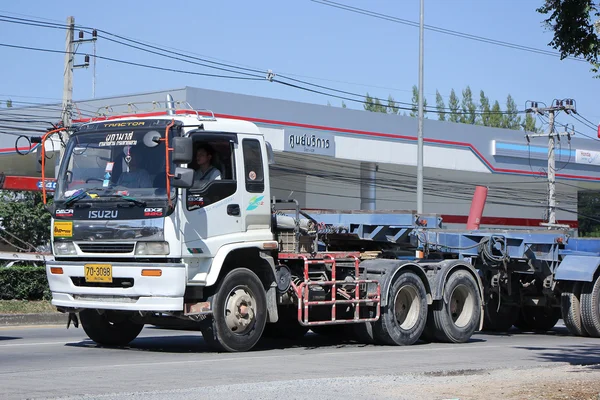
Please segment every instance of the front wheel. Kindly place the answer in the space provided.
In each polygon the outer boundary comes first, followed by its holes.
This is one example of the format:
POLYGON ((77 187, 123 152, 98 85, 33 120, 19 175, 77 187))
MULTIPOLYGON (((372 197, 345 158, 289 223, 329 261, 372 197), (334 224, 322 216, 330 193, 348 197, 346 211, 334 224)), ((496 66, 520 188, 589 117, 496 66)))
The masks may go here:
POLYGON ((123 346, 128 344, 136 338, 142 330, 144 325, 130 320, 129 315, 111 312, 105 312, 101 314, 97 310, 87 309, 79 313, 81 324, 88 337, 98 344, 112 346, 123 346))
POLYGON ((477 283, 473 276, 467 270, 458 270, 451 273, 444 286, 444 296, 438 305, 432 311, 436 339, 442 342, 461 343, 468 341, 475 331, 478 329, 481 316, 481 300, 477 283))
POLYGON ((201 331, 207 343, 217 350, 233 352, 247 351, 253 348, 260 339, 267 321, 267 313, 266 294, 261 282, 255 273, 245 268, 238 268, 228 273, 217 288, 213 303, 213 312, 212 323, 201 331))

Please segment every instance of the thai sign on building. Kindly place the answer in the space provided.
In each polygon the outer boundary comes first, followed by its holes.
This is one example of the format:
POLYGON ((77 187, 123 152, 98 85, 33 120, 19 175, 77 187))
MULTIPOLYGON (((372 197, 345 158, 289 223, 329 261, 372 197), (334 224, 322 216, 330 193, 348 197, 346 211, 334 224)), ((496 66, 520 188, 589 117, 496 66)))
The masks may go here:
POLYGON ((293 152, 305 153, 318 155, 335 156, 335 136, 324 132, 306 133, 301 134, 295 131, 290 131, 286 130, 285 134, 284 151, 293 152))

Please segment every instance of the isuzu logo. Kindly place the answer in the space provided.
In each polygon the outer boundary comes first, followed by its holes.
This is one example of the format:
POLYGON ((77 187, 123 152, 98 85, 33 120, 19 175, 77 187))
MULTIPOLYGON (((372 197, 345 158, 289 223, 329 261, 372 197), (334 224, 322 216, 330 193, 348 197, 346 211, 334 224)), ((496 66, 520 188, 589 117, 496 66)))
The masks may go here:
POLYGON ((163 214, 163 208, 145 208, 144 211, 144 216, 162 216, 163 214))
POLYGON ((89 211, 88 218, 91 219, 113 219, 117 218, 118 214, 118 210, 96 210, 92 211, 89 211))

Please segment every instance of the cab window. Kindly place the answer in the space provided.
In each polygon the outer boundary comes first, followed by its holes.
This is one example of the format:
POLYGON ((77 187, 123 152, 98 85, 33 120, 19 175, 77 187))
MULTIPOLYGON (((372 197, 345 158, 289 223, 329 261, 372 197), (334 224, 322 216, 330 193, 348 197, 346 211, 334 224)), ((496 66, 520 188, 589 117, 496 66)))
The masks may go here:
POLYGON ((251 193, 260 193, 264 192, 264 174, 261 150, 259 141, 255 139, 243 139, 242 144, 244 158, 245 178, 246 190, 251 193))
POLYGON ((219 139, 212 137, 209 139, 202 136, 204 135, 199 135, 193 138, 193 160, 187 167, 194 169, 194 182, 192 187, 187 190, 187 206, 188 210, 200 208, 214 203, 232 195, 236 192, 237 186, 235 175, 235 166, 234 149, 235 143, 227 138, 219 139))

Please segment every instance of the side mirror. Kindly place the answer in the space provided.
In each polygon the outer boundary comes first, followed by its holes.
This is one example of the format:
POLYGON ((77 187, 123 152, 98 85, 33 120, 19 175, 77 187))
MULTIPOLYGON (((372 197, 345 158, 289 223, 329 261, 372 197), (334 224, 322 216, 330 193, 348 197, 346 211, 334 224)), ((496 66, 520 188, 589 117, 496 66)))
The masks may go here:
POLYGON ((194 169, 188 168, 176 167, 174 175, 172 179, 172 186, 180 188, 188 188, 192 187, 194 178, 194 169))
POLYGON ((188 137, 174 137, 172 141, 172 146, 173 150, 172 155, 172 161, 176 164, 187 164, 193 162, 193 145, 192 138, 188 137))
POLYGON ((265 141, 267 152, 268 165, 271 165, 275 164, 274 153, 271 145, 269 142, 265 141))

